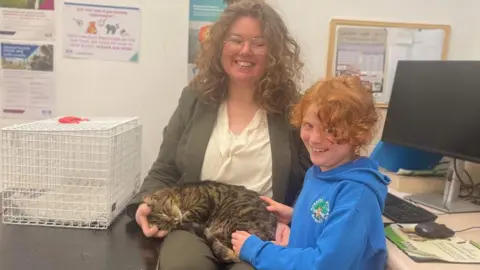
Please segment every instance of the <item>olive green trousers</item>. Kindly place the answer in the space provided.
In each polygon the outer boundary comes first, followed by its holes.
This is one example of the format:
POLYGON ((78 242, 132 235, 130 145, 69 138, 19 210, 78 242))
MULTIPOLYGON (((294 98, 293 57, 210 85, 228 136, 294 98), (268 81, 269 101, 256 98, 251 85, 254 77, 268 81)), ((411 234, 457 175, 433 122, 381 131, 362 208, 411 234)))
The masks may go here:
POLYGON ((211 250, 204 240, 190 232, 178 230, 180 231, 173 231, 166 236, 160 248, 158 265, 160 270, 253 270, 254 268, 249 264, 245 262, 223 265, 216 259, 211 250))

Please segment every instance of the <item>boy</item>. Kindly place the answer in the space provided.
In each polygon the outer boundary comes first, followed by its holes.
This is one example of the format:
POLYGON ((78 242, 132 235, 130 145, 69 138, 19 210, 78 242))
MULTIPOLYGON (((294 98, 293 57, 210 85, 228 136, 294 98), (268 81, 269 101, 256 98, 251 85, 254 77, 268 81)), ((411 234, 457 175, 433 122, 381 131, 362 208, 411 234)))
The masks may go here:
POLYGON ((368 144, 373 137, 373 131, 378 119, 371 92, 363 87, 358 77, 344 76, 321 81, 308 90, 293 111, 291 123, 301 129, 301 137, 309 152, 313 165, 306 174, 303 188, 293 209, 264 197, 270 205, 268 209, 276 213, 278 218, 287 224, 291 219, 292 225, 289 239, 285 246, 263 241, 254 235, 241 231, 232 234, 232 243, 237 254, 257 269, 290 270, 339 269, 372 270, 385 269, 386 261, 386 242, 382 218, 382 213, 390 179, 378 171, 378 166, 370 159, 359 155, 360 149, 368 144))

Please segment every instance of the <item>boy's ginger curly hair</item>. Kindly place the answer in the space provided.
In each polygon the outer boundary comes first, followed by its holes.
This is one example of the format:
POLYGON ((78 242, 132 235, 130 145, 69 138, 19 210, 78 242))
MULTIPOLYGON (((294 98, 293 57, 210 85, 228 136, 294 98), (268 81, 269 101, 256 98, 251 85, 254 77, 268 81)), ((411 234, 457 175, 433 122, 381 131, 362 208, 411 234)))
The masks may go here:
POLYGON ((290 121, 295 127, 300 128, 306 111, 310 105, 316 106, 318 119, 322 124, 324 128, 333 134, 336 143, 341 144, 348 143, 358 149, 365 146, 370 143, 374 136, 375 127, 379 117, 375 107, 372 92, 363 86, 358 76, 341 76, 333 78, 322 80, 318 82, 308 89, 298 104, 293 107, 290 121))

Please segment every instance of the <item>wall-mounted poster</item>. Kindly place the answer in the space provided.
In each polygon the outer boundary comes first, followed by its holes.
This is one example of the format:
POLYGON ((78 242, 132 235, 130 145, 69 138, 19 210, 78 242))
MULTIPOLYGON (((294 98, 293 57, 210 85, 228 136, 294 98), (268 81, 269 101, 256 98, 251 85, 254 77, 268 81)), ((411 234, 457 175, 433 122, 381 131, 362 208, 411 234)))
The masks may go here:
POLYGON ((361 77, 363 83, 367 85, 369 89, 376 93, 381 93, 383 89, 384 73, 387 36, 387 29, 370 29, 350 27, 343 27, 338 29, 337 36, 336 68, 335 73, 337 76, 345 74, 352 75, 357 75, 361 77))
POLYGON ((64 56, 72 58, 89 58, 103 60, 134 62, 138 62, 140 46, 140 36, 141 18, 140 9, 136 7, 99 5, 65 2, 63 12, 63 26, 64 56))
POLYGON ((211 24, 218 19, 219 15, 225 8, 228 3, 233 1, 225 0, 190 0, 189 17, 189 26, 188 49, 188 82, 195 76, 196 72, 195 57, 201 41, 208 37, 208 29, 211 24))
POLYGON ((55 99, 54 50, 53 44, 25 43, 10 43, 2 42, 0 46, 1 63, 0 68, 0 114, 2 118, 33 119, 42 119, 52 117, 55 105, 55 99))
POLYGON ((45 40, 55 40, 55 34, 54 5, 54 0, 0 0, 0 38, 19 40, 19 39, 40 41, 45 40))

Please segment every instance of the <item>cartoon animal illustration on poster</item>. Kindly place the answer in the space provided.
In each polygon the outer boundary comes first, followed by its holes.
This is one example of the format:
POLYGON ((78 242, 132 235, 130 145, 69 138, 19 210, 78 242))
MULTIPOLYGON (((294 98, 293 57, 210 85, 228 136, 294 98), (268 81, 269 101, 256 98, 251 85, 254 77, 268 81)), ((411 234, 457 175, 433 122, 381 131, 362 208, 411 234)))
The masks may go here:
POLYGON ((103 29, 104 33, 107 35, 115 35, 117 34, 123 37, 129 36, 129 35, 126 29, 121 27, 119 23, 107 23, 107 19, 101 19, 88 21, 85 26, 85 22, 82 19, 74 18, 73 19, 78 28, 82 29, 84 28, 85 33, 92 35, 95 35, 99 33, 99 29, 103 29))

